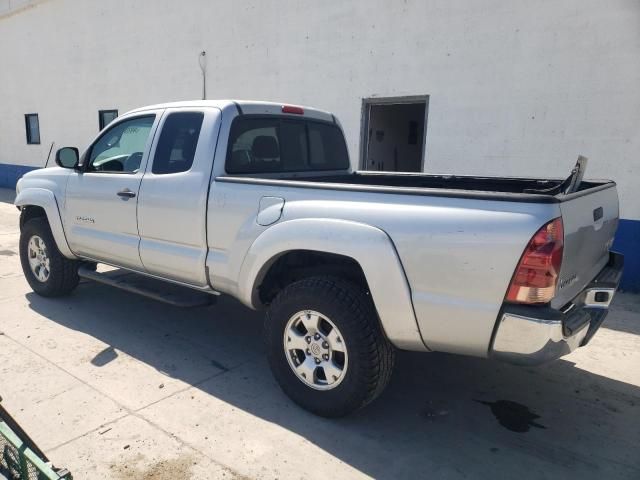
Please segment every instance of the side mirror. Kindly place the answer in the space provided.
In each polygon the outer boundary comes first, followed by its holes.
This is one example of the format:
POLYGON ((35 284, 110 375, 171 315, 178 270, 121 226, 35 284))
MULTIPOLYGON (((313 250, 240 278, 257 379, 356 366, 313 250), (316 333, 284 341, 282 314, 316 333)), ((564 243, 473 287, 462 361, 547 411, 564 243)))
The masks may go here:
POLYGON ((58 166, 65 168, 74 169, 78 165, 79 161, 79 150, 75 147, 64 147, 57 150, 55 157, 55 161, 58 166))

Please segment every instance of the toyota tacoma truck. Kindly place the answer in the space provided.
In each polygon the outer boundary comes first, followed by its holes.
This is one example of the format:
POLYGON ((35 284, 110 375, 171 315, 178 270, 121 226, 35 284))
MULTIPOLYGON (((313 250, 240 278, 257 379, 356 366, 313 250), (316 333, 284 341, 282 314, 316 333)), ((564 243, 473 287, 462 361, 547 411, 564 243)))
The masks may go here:
POLYGON ((18 182, 15 203, 20 210, 20 257, 25 276, 34 292, 49 297, 69 294, 84 277, 182 306, 208 304, 220 294, 232 295, 249 308, 265 310, 264 333, 268 359, 276 381, 291 399, 311 412, 330 417, 346 415, 376 399, 390 379, 396 349, 469 355, 528 365, 552 361, 589 342, 602 323, 621 277, 623 257, 610 251, 618 221, 618 197, 614 181, 583 180, 581 161, 568 179, 508 178, 353 171, 340 124, 334 115, 313 108, 252 101, 192 101, 149 106, 126 113, 104 128, 81 156, 75 147, 60 148, 55 155, 56 167, 31 171, 18 182))

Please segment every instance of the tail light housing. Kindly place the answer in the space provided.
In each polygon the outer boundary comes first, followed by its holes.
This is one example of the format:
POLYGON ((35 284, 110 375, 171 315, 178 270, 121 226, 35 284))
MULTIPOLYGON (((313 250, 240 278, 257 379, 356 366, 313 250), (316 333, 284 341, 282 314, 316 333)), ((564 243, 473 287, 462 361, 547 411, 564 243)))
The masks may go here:
POLYGON ((304 113, 304 109, 298 106, 287 105, 283 105, 285 106, 282 106, 282 113, 292 114, 303 115, 304 113))
POLYGON ((561 218, 556 218, 540 228, 532 238, 525 249, 513 276, 506 295, 506 301, 514 303, 533 304, 548 303, 554 297, 562 261, 564 241, 563 223, 561 218))

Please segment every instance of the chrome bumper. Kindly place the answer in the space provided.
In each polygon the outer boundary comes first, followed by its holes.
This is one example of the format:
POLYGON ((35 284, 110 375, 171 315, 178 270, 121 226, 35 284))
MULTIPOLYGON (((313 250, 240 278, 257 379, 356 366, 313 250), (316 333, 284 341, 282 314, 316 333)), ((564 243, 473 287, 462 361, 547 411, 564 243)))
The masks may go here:
POLYGON ((621 277, 623 266, 623 255, 611 252, 608 264, 593 281, 566 307, 561 311, 542 306, 508 305, 504 307, 495 330, 490 356, 511 363, 526 365, 537 365, 551 361, 567 354, 581 346, 586 345, 600 327, 605 318, 621 277))

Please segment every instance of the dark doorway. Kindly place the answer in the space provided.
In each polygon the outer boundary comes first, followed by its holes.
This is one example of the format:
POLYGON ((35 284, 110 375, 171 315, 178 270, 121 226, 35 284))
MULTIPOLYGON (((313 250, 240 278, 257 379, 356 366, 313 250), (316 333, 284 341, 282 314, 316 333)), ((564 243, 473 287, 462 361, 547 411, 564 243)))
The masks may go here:
POLYGON ((428 108, 428 96, 421 97, 377 98, 363 100, 363 118, 361 156, 361 163, 360 168, 364 170, 379 171, 422 172, 424 167, 424 157, 425 137, 428 108))

